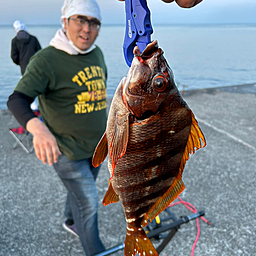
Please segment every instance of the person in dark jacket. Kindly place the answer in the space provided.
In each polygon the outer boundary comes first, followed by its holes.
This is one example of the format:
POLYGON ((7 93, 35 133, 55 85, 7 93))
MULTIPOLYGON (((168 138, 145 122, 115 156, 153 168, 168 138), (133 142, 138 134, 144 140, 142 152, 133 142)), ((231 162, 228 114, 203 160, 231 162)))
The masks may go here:
POLYGON ((38 40, 35 36, 31 35, 27 32, 27 29, 26 25, 22 22, 18 20, 16 20, 13 25, 14 29, 17 34, 12 40, 11 45, 11 57, 14 63, 20 66, 22 76, 24 74, 26 67, 29 62, 30 59, 35 53, 41 49, 41 46, 38 40))

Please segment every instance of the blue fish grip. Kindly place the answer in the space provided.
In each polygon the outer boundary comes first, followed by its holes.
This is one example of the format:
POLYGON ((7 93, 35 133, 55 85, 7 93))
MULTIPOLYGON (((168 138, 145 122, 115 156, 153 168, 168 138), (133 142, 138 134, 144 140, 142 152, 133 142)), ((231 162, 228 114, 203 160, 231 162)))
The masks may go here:
POLYGON ((151 35, 153 32, 153 30, 150 19, 150 11, 147 5, 146 0, 125 0, 126 21, 126 25, 125 36, 123 46, 124 57, 128 66, 131 66, 132 61, 134 56, 133 54, 133 50, 136 45, 138 46, 141 54, 148 44, 151 43, 151 35))

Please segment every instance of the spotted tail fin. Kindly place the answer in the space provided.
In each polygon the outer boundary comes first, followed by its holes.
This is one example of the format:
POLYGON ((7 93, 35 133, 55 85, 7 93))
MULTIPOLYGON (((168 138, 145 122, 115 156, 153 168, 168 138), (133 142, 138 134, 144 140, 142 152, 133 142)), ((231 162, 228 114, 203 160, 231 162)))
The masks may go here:
POLYGON ((124 255, 127 256, 141 255, 142 256, 159 256, 156 250, 150 240, 147 236, 143 228, 136 228, 132 227, 132 228, 127 227, 127 231, 125 243, 124 255))

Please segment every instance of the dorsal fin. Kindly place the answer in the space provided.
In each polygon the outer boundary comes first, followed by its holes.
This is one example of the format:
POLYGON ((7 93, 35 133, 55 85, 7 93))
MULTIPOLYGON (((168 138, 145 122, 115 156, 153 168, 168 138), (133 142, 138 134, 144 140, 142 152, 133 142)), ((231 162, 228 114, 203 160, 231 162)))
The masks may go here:
POLYGON ((143 220, 142 221, 142 225, 146 224, 147 223, 147 219, 148 217, 151 221, 165 209, 169 204, 175 200, 178 196, 185 188, 185 186, 182 180, 182 175, 186 162, 189 158, 189 154, 194 154, 196 150, 200 148, 205 147, 206 143, 205 138, 195 118, 193 113, 191 111, 191 119, 192 119, 190 131, 185 149, 182 156, 178 174, 177 176, 170 187, 161 198, 160 197, 157 201, 145 215, 143 220))
POLYGON ((182 180, 180 175, 178 175, 172 184, 162 197, 158 199, 148 212, 149 213, 145 214, 141 224, 144 226, 147 224, 147 220, 149 217, 150 221, 151 221, 164 210, 168 207, 167 206, 177 198, 185 188, 185 186, 182 180))
POLYGON ((182 173, 184 168, 187 160, 189 159, 189 154, 194 154, 196 151, 197 150, 206 146, 206 141, 204 136, 199 126, 198 127, 198 123, 195 118, 193 113, 191 112, 192 123, 191 124, 190 134, 189 134, 185 150, 184 151, 181 162, 180 167, 181 175, 182 173))

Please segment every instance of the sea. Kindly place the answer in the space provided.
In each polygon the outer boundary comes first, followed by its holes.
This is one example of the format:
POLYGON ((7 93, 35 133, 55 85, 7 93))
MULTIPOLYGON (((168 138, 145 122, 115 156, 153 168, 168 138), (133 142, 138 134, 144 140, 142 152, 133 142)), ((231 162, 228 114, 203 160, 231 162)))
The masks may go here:
MULTIPOLYGON (((179 90, 190 90, 256 83, 256 24, 206 24, 194 25, 155 25, 153 28, 152 40, 157 39, 159 46, 164 50, 164 55, 173 71, 175 80, 179 90)), ((103 25, 100 30, 96 43, 103 51, 108 70, 107 90, 108 97, 113 97, 116 88, 123 77, 126 76, 129 68, 126 63, 123 56, 123 45, 125 29, 124 25, 103 25)), ((11 44, 11 39, 16 35, 12 26, 0 26, 0 109, 7 109, 6 103, 9 96, 13 91, 21 76, 19 66, 15 65, 10 58, 11 44)), ((28 25, 28 32, 37 37, 42 47, 48 46, 50 41, 60 27, 59 25, 51 25, 43 26, 33 25, 28 25)))

